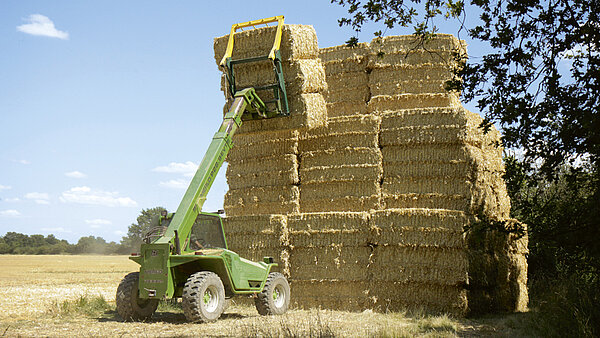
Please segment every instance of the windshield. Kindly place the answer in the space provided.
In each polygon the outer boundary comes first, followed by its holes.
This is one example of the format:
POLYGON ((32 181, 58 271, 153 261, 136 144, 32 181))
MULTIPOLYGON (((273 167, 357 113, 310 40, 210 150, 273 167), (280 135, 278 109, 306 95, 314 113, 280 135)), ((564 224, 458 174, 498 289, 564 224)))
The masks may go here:
POLYGON ((211 248, 226 248, 225 240, 222 229, 220 217, 212 215, 199 214, 192 228, 189 247, 192 250, 197 250, 211 248))

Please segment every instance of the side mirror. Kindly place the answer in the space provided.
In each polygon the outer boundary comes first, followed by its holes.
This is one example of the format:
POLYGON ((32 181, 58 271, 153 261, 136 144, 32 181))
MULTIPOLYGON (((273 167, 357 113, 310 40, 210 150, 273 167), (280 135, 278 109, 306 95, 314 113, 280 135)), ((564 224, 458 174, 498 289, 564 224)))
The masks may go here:
POLYGON ((217 214, 225 214, 225 211, 223 209, 219 209, 217 212, 217 214))

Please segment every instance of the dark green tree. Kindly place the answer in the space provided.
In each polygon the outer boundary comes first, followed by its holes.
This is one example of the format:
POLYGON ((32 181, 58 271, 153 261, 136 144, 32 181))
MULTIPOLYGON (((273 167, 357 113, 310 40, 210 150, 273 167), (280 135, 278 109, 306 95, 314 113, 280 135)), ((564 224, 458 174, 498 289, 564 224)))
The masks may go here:
POLYGON ((127 235, 121 239, 121 245, 131 252, 138 251, 143 240, 144 235, 152 228, 159 225, 159 220, 161 212, 167 209, 161 207, 153 207, 155 208, 143 209, 137 219, 137 223, 134 223, 129 226, 127 235))

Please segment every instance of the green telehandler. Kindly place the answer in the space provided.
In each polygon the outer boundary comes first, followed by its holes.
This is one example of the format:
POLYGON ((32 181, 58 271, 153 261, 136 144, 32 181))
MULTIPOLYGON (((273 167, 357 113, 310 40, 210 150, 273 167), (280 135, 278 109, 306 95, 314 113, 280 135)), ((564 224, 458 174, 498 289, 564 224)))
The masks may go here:
POLYGON ((232 137, 243 121, 277 117, 290 115, 281 62, 280 45, 284 16, 278 16, 232 25, 226 52, 220 64, 225 72, 228 83, 228 91, 233 100, 181 202, 175 213, 163 213, 160 218, 160 224, 148 232, 138 253, 132 254, 129 258, 140 265, 139 271, 126 275, 118 286, 116 296, 117 313, 125 320, 146 320, 156 312, 159 300, 164 300, 181 298, 182 307, 187 320, 195 322, 214 322, 220 317, 229 298, 238 295, 253 295, 258 312, 262 315, 281 314, 287 310, 290 302, 290 287, 284 275, 275 271, 277 266, 272 257, 264 257, 262 262, 253 262, 243 258, 228 249, 220 214, 201 212, 209 190, 233 143, 232 137), (275 41, 269 55, 233 60, 232 56, 235 32, 239 29, 272 23, 277 22, 275 41), (274 84, 260 87, 236 88, 234 66, 239 64, 272 60, 274 72, 274 84), (261 91, 272 91, 274 100, 264 101, 257 95, 261 91))

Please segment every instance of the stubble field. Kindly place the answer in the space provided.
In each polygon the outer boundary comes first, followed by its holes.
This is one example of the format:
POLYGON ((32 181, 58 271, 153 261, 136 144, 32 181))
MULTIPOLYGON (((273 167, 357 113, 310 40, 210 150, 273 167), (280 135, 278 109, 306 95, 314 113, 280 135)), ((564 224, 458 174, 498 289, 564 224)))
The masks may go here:
POLYGON ((177 305, 162 304, 153 319, 147 322, 122 322, 114 310, 115 289, 124 275, 139 268, 124 256, 31 256, 1 255, 0 262, 0 336, 6 337, 23 336, 157 336, 268 337, 330 337, 335 336, 374 337, 402 337, 416 336, 439 337, 470 336, 521 336, 526 314, 469 319, 454 319, 444 315, 430 315, 418 312, 404 313, 375 313, 368 310, 360 313, 324 310, 291 310, 283 316, 259 316, 250 302, 242 300, 234 301, 218 322, 210 324, 188 323, 177 305))

